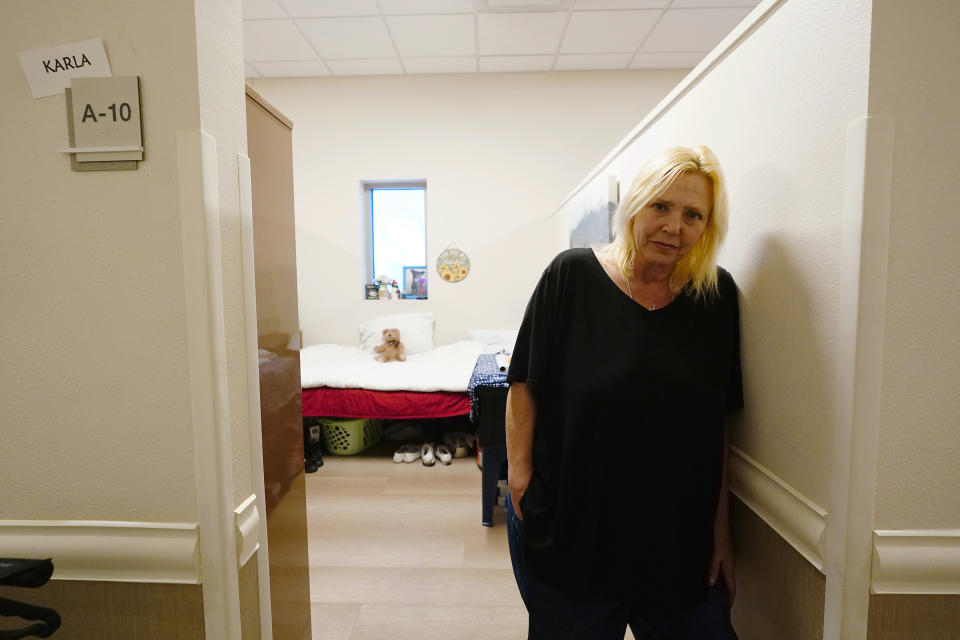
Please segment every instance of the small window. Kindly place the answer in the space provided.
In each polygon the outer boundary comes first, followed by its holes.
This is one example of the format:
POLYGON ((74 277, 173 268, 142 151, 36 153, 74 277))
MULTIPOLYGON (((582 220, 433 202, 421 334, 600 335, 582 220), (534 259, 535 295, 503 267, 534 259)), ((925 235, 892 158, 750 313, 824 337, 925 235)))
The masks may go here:
POLYGON ((364 186, 368 225, 367 233, 369 254, 367 283, 377 285, 385 284, 390 297, 398 296, 410 299, 427 299, 427 291, 425 201, 425 183, 366 183, 364 186))

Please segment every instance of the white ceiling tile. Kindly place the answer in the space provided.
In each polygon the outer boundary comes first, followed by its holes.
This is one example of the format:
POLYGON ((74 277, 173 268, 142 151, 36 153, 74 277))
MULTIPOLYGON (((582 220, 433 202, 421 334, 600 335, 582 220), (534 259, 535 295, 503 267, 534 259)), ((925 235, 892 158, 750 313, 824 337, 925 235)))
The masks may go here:
POLYGON ((485 72, 509 72, 532 71, 549 71, 552 67, 554 56, 551 55, 535 56, 501 56, 481 57, 479 60, 480 71, 485 72))
POLYGON ((327 59, 372 58, 384 58, 395 57, 396 53, 383 20, 378 17, 359 17, 355 18, 325 18, 296 20, 321 57, 327 59))
POLYGON ((656 69, 693 68, 706 56, 706 52, 673 52, 671 53, 638 53, 631 62, 629 66, 630 69, 656 69))
POLYGON ((614 54, 597 54, 559 55, 553 70, 593 70, 626 69, 633 56, 631 53, 616 53, 614 54))
POLYGON ((483 12, 511 11, 558 10, 566 10, 570 8, 571 0, 478 0, 477 5, 478 11, 483 12))
POLYGON ((384 15, 428 14, 474 13, 473 0, 380 0, 380 6, 384 15))
POLYGON ((413 74, 444 73, 468 73, 476 71, 476 57, 447 57, 425 58, 407 58, 403 59, 403 65, 407 72, 413 74))
POLYGON ((274 0, 243 0, 242 7, 242 12, 243 18, 247 20, 252 19, 287 18, 288 16, 281 6, 274 0))
POLYGON ((473 15, 434 15, 432 16, 398 16, 386 18, 387 24, 401 57, 422 56, 467 56, 476 54, 473 15))
POLYGON ((263 62, 257 63, 256 67, 261 73, 262 77, 306 77, 329 76, 330 72, 321 60, 314 60, 312 61, 297 61, 263 62))
POLYGON ((479 43, 480 53, 485 55, 552 54, 557 50, 568 14, 564 13, 516 13, 512 14, 479 14, 479 43))
POLYGON ((666 7, 670 4, 670 0, 576 0, 573 11, 589 10, 633 9, 661 9, 666 7))
POLYGON ((726 8, 722 9, 694 9, 668 10, 664 15, 642 47, 641 51, 660 52, 711 50, 752 10, 748 8, 726 8))
POLYGON ((674 0, 670 8, 718 8, 741 7, 754 7, 760 4, 761 0, 674 0))
POLYGON ((243 22, 244 38, 244 59, 254 61, 301 60, 317 59, 317 55, 311 47, 309 43, 297 29, 292 20, 247 20, 243 22))
POLYGON ((254 78, 261 77, 261 74, 257 71, 255 67, 249 63, 245 62, 245 71, 244 78, 254 78))
POLYGON ((278 0, 288 12, 290 16, 295 18, 351 16, 380 15, 375 0, 278 0))
POLYGON ((328 61, 328 65, 335 74, 339 76, 350 75, 395 75, 402 74, 403 70, 398 59, 388 59, 352 60, 342 60, 328 61))
POLYGON ((657 10, 640 11, 607 11, 575 12, 571 16, 560 51, 562 53, 612 53, 625 52, 634 53, 663 13, 657 10))

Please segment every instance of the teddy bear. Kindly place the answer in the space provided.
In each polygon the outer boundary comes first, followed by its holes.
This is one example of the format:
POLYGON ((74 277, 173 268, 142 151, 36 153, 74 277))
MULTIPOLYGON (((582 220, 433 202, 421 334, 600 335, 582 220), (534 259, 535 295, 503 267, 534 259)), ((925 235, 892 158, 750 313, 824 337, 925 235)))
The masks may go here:
POLYGON ((406 361, 405 349, 399 338, 399 329, 384 329, 382 332, 384 343, 375 347, 374 351, 379 354, 376 359, 381 362, 402 361, 406 361))

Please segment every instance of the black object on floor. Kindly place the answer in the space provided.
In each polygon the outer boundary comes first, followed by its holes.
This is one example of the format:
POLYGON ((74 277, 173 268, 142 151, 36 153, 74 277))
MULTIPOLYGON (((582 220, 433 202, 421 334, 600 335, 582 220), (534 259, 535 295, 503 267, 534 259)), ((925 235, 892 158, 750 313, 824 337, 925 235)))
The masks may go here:
MULTIPOLYGON (((0 616, 15 616, 30 621, 41 621, 20 629, 0 631, 0 640, 14 640, 30 636, 45 638, 51 636, 61 625, 60 615, 54 610, 11 600, 0 597, 0 616)), ((53 572, 53 565, 51 560, 0 558, 0 585, 31 588, 40 587, 48 581, 53 572)))
POLYGON ((318 448, 308 453, 305 457, 305 473, 314 473, 324 464, 322 453, 322 451, 318 448))
POLYGON ((304 418, 304 448, 305 462, 304 467, 306 473, 315 473, 323 464, 321 426, 318 419, 314 418, 304 418))

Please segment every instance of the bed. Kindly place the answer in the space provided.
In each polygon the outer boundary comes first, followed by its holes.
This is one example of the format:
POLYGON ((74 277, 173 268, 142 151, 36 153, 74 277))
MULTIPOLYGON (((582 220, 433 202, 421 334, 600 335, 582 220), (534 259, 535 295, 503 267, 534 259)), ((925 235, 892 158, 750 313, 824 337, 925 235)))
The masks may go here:
POLYGON ((358 347, 328 344, 312 345, 301 350, 302 403, 304 416, 331 416, 353 418, 417 419, 449 417, 470 414, 470 399, 467 393, 467 386, 478 356, 482 353, 483 345, 477 342, 463 341, 434 348, 428 352, 408 355, 406 362, 377 363, 373 354, 358 347))
POLYGON ((470 400, 467 389, 477 358, 487 348, 481 341, 467 340, 434 347, 435 318, 432 312, 383 316, 361 324, 359 346, 320 344, 304 347, 300 353, 303 416, 397 419, 445 418, 470 414, 470 400), (407 353, 407 361, 383 363, 376 361, 373 348, 381 342, 381 331, 386 328, 398 328, 407 353))

